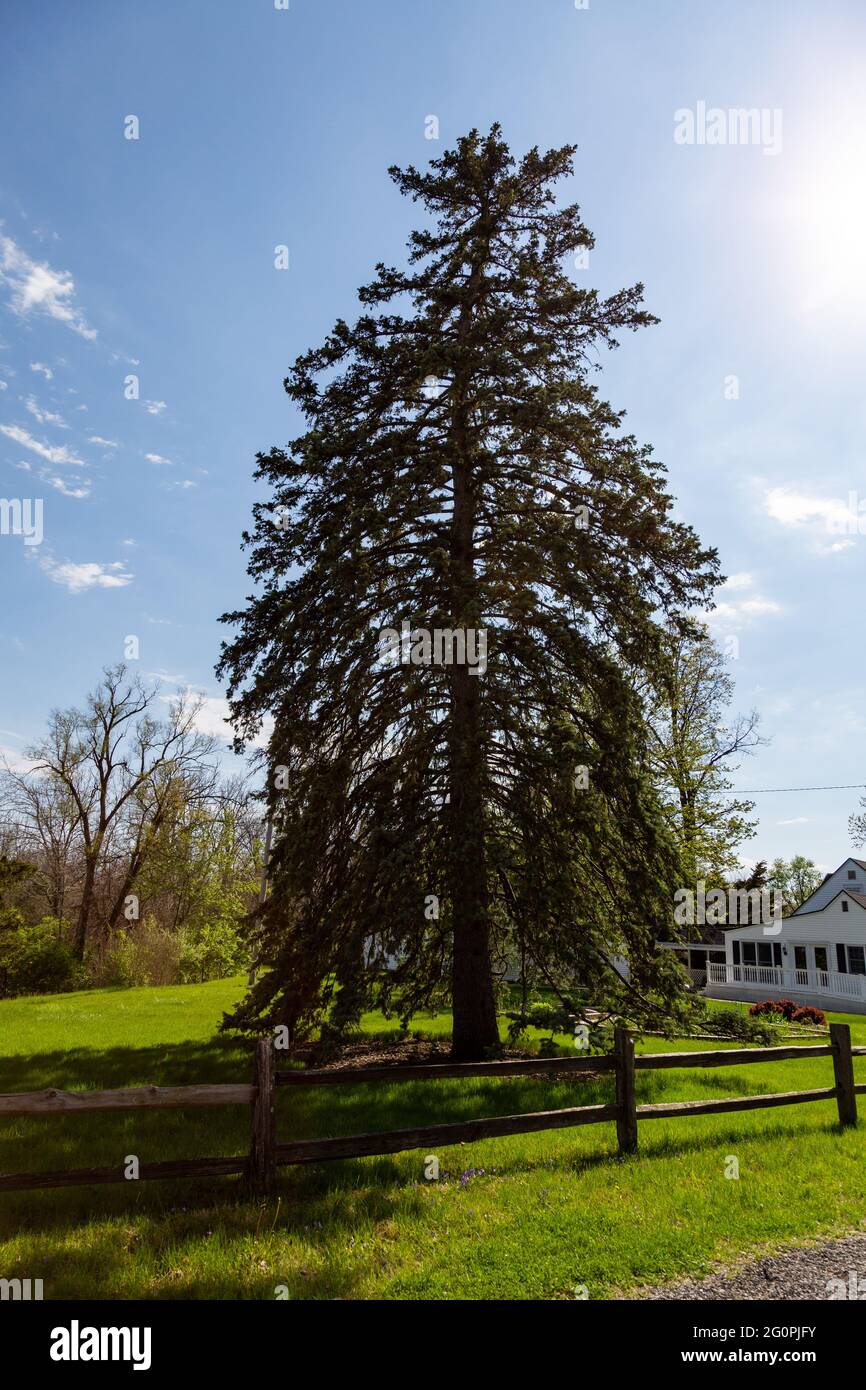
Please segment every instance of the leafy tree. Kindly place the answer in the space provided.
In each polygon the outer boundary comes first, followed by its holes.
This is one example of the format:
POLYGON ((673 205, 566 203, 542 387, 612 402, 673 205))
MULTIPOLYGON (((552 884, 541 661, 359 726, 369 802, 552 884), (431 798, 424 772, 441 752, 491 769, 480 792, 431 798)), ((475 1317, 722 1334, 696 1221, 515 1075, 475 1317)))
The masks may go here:
POLYGON ((782 895, 784 916, 789 916, 820 886, 824 876, 816 867, 813 861, 801 855, 796 855, 789 862, 780 857, 773 861, 769 872, 768 881, 770 887, 779 891, 782 895))
POLYGON ((179 783, 187 800, 208 795, 218 775, 213 763, 214 739, 196 730, 197 702, 183 695, 170 703, 165 719, 155 718, 152 711, 159 687, 147 688, 121 664, 105 670, 99 687, 88 696, 84 707, 52 711, 46 736, 27 752, 34 765, 28 775, 31 781, 45 780, 46 786, 61 788, 74 809, 76 834, 80 843, 83 867, 78 909, 73 929, 73 945, 76 957, 82 960, 92 928, 97 925, 103 943, 123 920, 124 905, 142 869, 156 833, 174 801, 179 783), (100 874, 112 890, 97 924, 96 900, 100 874))
POLYGON ((677 837, 688 882, 702 880, 723 887, 725 878, 739 867, 739 846, 755 834, 754 802, 729 795, 738 758, 764 742, 757 733, 759 717, 755 711, 729 719, 728 712, 735 686, 718 647, 704 630, 697 639, 669 634, 670 664, 661 684, 649 691, 650 767, 677 837))
POLYGON ((669 923, 679 863, 646 771, 646 726, 631 672, 657 678, 668 661, 662 617, 681 633, 694 631, 683 614, 710 597, 718 565, 690 528, 673 520, 662 465, 628 433, 591 381, 600 349, 616 347, 617 333, 651 324, 639 284, 605 299, 568 277, 569 260, 594 242, 574 205, 556 206, 554 184, 572 172, 573 146, 513 159, 496 125, 486 137, 473 131, 428 168, 389 171, 400 192, 423 205, 428 221, 410 236, 408 270, 378 266, 353 326, 340 319, 322 346, 298 358, 285 384, 308 426, 289 446, 258 455, 257 476, 272 487, 271 499, 256 506, 249 571, 261 590, 223 619, 239 627, 221 659, 240 747, 273 718, 267 754, 274 832, 270 895, 256 921, 264 972, 228 1024, 250 1030, 285 1022, 296 1037, 328 1013, 346 1023, 374 998, 406 1016, 448 990, 453 1008, 453 1053, 459 1060, 480 1057, 499 1044, 491 959, 517 938, 553 983, 577 980, 600 992, 625 988, 610 963, 617 950, 628 949, 633 1007, 676 999, 678 976, 653 948, 657 927, 669 923), (485 633, 488 663, 429 658, 423 632, 485 633), (382 630, 402 631, 412 634, 398 661, 379 642, 382 630))
POLYGON ((866 797, 860 799, 861 810, 849 816, 849 833, 852 841, 857 847, 866 844, 866 797))
POLYGON ((32 877, 34 870, 32 866, 24 861, 14 860, 3 854, 0 858, 0 930, 5 929, 11 930, 21 925, 24 919, 18 909, 7 905, 5 899, 9 892, 32 877))

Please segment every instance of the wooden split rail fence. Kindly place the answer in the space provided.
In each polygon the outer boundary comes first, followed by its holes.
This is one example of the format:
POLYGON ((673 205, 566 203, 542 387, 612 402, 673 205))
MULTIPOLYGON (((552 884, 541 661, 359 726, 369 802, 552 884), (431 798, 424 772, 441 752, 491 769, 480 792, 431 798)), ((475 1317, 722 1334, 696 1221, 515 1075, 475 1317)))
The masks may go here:
MULTIPOLYGON (((635 1055, 633 1040, 625 1028, 616 1028, 612 1055, 452 1064, 277 1071, 273 1039, 257 1041, 252 1083, 73 1092, 56 1090, 0 1095, 0 1118, 150 1108, 210 1107, 237 1104, 251 1107, 252 1131, 249 1155, 141 1163, 138 1172, 139 1180, 243 1174, 254 1191, 266 1193, 273 1189, 277 1167, 386 1154, 580 1125, 615 1122, 620 1154, 636 1151, 639 1121, 725 1113, 837 1099, 839 1122, 844 1126, 857 1124, 857 1094, 866 1094, 866 1084, 854 1084, 853 1056, 866 1054, 866 1047, 852 1047, 848 1024, 831 1024, 829 1044, 635 1055), (411 1129, 277 1143, 275 1093, 277 1086, 298 1087, 427 1081, 471 1077, 491 1079, 524 1075, 563 1076, 615 1073, 615 1101, 609 1103, 427 1125, 411 1129), (833 1057, 834 1086, 812 1090, 693 1101, 637 1104, 635 1080, 637 1070, 732 1066, 816 1057, 833 1057)), ((109 1167, 0 1175, 0 1191, 123 1182, 127 1178, 120 1164, 109 1167)))

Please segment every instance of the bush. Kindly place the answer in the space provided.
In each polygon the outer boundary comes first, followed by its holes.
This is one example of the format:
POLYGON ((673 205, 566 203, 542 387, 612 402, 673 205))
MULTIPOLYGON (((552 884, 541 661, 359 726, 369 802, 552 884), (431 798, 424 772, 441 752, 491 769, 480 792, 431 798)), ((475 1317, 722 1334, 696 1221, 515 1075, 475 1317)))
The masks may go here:
POLYGON ((795 1007, 791 1001, 783 1000, 768 999, 756 1003, 749 1008, 750 1017, 768 1016, 773 1019, 789 1018, 795 1007))
POLYGON ((789 999, 768 999, 752 1005, 748 1013, 753 1017, 766 1015, 771 1018, 775 1016, 790 1023, 813 1024, 822 1026, 826 1024, 826 1017, 820 1009, 808 1005, 802 1006, 789 999))
POLYGON ((776 1037, 772 1024, 758 1017, 750 1017, 733 1007, 709 1011, 703 1025, 707 1031, 723 1036, 764 1045, 771 1045, 776 1037))
POLYGON ((796 1009, 792 1016, 792 1022, 804 1025, 826 1026, 826 1017, 823 1011, 817 1007, 805 1005, 796 1009))
POLYGON ((103 957, 91 967, 91 983, 99 987, 128 987, 168 985, 180 982, 181 976, 180 966, 181 944, 178 934, 161 927, 152 916, 147 916, 142 922, 119 934, 113 941, 103 957))
POLYGON ((0 933, 0 993, 7 997, 30 994, 52 993, 75 989, 81 985, 80 970, 71 947, 63 937, 63 924, 52 918, 45 918, 35 925, 6 926, 0 933))
POLYGON ((193 929, 185 929, 182 935, 179 960, 180 980, 184 983, 201 983, 209 980, 225 978, 236 973, 247 965, 249 953, 245 943, 239 938, 236 920, 216 916, 193 929))

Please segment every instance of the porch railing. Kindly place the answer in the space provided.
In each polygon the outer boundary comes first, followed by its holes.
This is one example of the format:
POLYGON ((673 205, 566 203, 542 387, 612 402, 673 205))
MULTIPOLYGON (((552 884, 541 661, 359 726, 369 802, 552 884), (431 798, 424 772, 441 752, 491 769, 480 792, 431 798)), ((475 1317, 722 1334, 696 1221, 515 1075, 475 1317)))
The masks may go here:
POLYGON ((832 971, 793 969, 782 967, 707 963, 707 985, 743 985, 826 995, 847 998, 866 999, 866 976, 832 971))

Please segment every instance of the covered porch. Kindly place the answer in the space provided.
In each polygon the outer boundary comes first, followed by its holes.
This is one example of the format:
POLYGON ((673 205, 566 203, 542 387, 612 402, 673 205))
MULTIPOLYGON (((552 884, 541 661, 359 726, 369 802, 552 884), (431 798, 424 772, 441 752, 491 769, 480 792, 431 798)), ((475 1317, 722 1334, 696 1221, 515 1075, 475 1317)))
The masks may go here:
POLYGON ((759 998, 787 997, 804 1004, 811 1003, 826 1009, 860 1013, 866 1013, 866 975, 811 968, 790 968, 778 965, 738 964, 708 962, 706 992, 711 997, 745 1000, 755 1000, 759 998))

